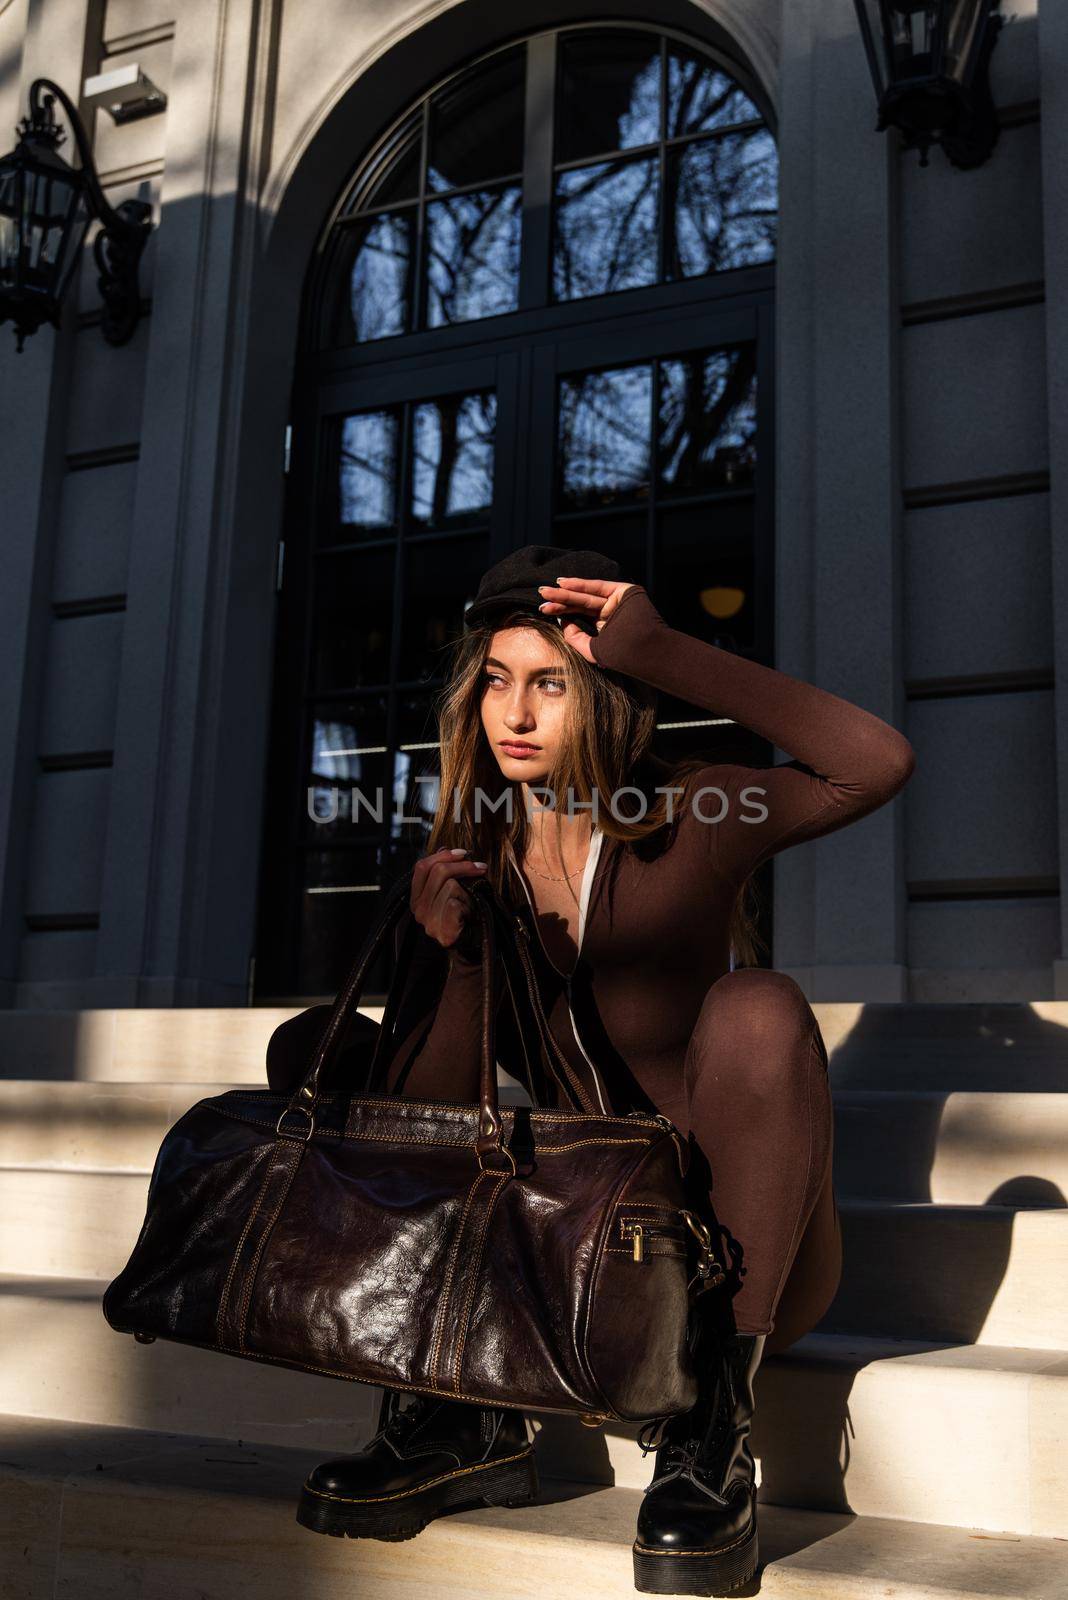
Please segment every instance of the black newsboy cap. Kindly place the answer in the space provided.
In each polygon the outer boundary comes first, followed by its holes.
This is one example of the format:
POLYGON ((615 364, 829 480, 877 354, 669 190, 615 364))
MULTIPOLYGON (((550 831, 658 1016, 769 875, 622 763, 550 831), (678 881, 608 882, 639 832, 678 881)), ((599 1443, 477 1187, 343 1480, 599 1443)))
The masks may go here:
MULTIPOLYGON (((562 623, 568 619, 567 612, 539 613, 538 608, 544 598, 537 592, 540 584, 555 585, 558 575, 617 581, 621 581, 622 575, 619 562, 595 550, 577 550, 540 544, 529 544, 511 553, 484 573, 474 601, 468 606, 464 616, 464 629, 472 628, 516 607, 531 610, 546 619, 562 623)), ((587 614, 575 612, 575 619, 589 623, 587 614)))

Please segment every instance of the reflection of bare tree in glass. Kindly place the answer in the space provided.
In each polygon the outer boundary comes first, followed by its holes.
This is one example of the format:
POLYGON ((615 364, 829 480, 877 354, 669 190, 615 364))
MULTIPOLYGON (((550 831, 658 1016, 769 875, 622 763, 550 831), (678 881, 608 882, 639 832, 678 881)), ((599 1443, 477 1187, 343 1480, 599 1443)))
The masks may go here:
POLYGON ((339 483, 340 521, 342 525, 357 525, 367 528, 386 528, 393 524, 395 501, 397 417, 392 412, 356 413, 345 418, 342 425, 339 459, 339 483))
POLYGON ((730 483, 752 476, 756 410, 755 347, 744 346, 734 350, 685 357, 662 363, 659 446, 662 477, 676 489, 699 490, 709 479, 730 483))
POLYGON ((664 244, 666 276, 677 279, 769 260, 774 257, 777 219, 777 150, 769 132, 764 128, 745 133, 727 134, 687 145, 669 160, 666 167, 666 208, 673 221, 664 244))
POLYGON ((361 342, 402 332, 407 324, 410 222, 408 215, 387 215, 371 219, 355 231, 355 252, 349 278, 347 342, 361 342))
POLYGON ((649 434, 651 369, 647 366, 588 373, 577 380, 565 380, 561 387, 559 414, 559 452, 562 498, 568 505, 609 504, 621 498, 631 498, 648 493, 650 442, 649 434))
POLYGON ((440 528, 459 518, 468 521, 487 511, 492 499, 493 461, 496 420, 496 396, 493 392, 445 396, 416 408, 413 471, 413 513, 419 522, 431 528, 440 528))
POLYGON ((675 135, 707 131, 715 127, 750 121, 757 122, 761 120, 760 112, 735 81, 706 62, 690 57, 671 54, 668 63, 669 132, 675 135))
POLYGON ((558 183, 558 203, 553 284, 557 298, 566 300, 651 284, 656 281, 656 168, 651 160, 606 163, 561 174, 558 183))
POLYGON ((428 260, 428 324, 435 327, 510 311, 517 305, 520 217, 520 189, 508 187, 501 190, 457 195, 428 206, 426 231, 428 260))

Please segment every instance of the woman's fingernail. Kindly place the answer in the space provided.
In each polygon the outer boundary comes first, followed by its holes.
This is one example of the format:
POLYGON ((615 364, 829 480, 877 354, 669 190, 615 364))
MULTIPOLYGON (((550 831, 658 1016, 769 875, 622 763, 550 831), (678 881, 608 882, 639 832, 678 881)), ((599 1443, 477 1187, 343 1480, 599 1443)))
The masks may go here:
POLYGON ((487 865, 487 863, 482 861, 476 861, 472 864, 479 868, 485 868, 487 865))
POLYGON ((455 856, 467 855, 467 848, 455 847, 450 849, 449 853, 455 856))

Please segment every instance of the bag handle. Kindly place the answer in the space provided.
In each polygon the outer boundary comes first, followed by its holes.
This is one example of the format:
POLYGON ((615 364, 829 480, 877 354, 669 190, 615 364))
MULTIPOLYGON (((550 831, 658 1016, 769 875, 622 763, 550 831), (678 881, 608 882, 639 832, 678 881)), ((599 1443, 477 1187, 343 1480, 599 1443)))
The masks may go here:
MULTIPOLYGON (((306 1076, 279 1117, 275 1128, 279 1136, 294 1137, 283 1133, 283 1121, 293 1113, 307 1117, 304 1143, 313 1135, 323 1073, 333 1064, 361 997, 368 970, 383 941, 403 911, 409 895, 413 867, 392 886, 360 954, 340 990, 306 1076)), ((495 1170, 516 1170, 515 1160, 503 1142, 503 1126, 499 1106, 494 1042, 498 976, 497 947, 494 913, 489 899, 495 892, 488 883, 475 881, 468 886, 475 904, 481 930, 482 1024, 478 1119, 475 1146, 480 1168, 492 1162, 495 1170)))
MULTIPOLYGON (((497 952, 499 966, 505 980, 532 1095, 536 1095, 529 1044, 537 1046, 540 1066, 542 1054, 550 1075, 572 1109, 596 1116, 598 1110, 557 1042, 545 1014, 528 945, 529 933, 521 918, 509 908, 487 880, 474 880, 487 898, 500 925, 497 952)), ((398 956, 398 968, 361 1092, 370 1095, 384 1088, 387 1068, 402 992, 401 970, 410 960, 418 925, 412 920, 398 956)), ((393 1093, 400 1093, 407 1070, 399 1076, 393 1093)))

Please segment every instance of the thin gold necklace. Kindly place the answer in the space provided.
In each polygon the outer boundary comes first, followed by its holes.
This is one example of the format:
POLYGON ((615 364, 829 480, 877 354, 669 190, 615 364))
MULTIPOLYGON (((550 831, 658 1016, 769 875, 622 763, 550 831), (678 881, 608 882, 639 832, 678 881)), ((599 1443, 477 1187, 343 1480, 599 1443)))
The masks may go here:
POLYGON ((528 864, 528 869, 544 879, 551 881, 567 881, 585 870, 585 862, 584 865, 571 874, 560 876, 549 875, 539 872, 528 864))
POLYGON ((587 857, 582 866, 570 874, 562 875, 552 875, 543 873, 534 868, 527 863, 530 871, 548 881, 568 881, 572 878, 584 872, 588 860, 589 852, 587 852, 587 857))

